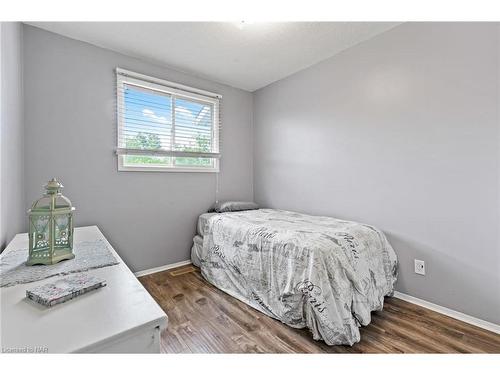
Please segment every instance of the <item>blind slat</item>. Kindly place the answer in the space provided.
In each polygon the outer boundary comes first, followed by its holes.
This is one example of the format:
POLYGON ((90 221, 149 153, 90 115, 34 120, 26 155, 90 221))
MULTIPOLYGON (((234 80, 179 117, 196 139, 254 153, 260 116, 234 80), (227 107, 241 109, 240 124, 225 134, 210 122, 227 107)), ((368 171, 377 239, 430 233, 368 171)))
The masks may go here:
MULTIPOLYGON (((153 121, 145 119, 139 118, 135 118, 126 116, 122 116, 122 119, 126 120, 124 126, 124 127, 128 127, 130 125, 140 125, 144 127, 150 127, 154 129, 167 127, 169 128, 173 125, 168 122, 153 121)), ((186 128, 204 132, 213 130, 208 126, 201 126, 193 125, 193 123, 180 121, 180 123, 176 121, 176 127, 181 128, 186 128)))

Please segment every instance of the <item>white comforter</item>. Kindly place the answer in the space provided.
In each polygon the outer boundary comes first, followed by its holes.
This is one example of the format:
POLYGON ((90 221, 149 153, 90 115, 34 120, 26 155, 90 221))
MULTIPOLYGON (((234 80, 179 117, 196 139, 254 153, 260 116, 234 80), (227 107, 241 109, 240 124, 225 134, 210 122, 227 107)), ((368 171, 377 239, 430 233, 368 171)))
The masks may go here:
POLYGON ((316 340, 322 339, 328 344, 354 344, 360 340, 359 326, 369 324, 371 311, 382 309, 384 296, 392 293, 397 274, 397 259, 395 253, 382 232, 371 226, 327 217, 320 217, 279 210, 263 209, 213 215, 207 220, 200 259, 202 275, 215 286, 264 313, 290 326, 298 328, 308 327, 316 340))

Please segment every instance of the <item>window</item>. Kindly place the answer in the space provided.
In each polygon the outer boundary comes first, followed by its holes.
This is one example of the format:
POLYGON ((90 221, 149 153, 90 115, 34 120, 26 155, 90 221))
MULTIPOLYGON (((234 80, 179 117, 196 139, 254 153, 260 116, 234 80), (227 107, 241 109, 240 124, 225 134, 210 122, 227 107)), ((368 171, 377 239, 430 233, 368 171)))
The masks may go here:
POLYGON ((118 134, 117 141, 118 171, 175 171, 218 172, 219 168, 219 95, 117 68, 117 112, 118 134))

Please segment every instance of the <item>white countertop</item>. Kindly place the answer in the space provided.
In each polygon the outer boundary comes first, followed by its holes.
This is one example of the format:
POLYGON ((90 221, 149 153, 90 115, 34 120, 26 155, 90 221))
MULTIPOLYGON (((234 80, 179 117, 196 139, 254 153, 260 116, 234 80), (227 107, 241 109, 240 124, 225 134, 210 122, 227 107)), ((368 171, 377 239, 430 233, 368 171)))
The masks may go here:
MULTIPOLYGON (((93 275, 107 280, 107 286, 80 296, 65 303, 48 308, 28 300, 25 295, 26 289, 52 281, 63 276, 57 276, 30 283, 0 288, 1 315, 0 320, 0 347, 4 350, 14 348, 32 348, 41 347, 56 353, 82 351, 113 340, 117 337, 131 334, 147 326, 160 326, 161 330, 167 326, 167 316, 140 283, 111 246, 96 226, 75 228, 74 235, 75 242, 103 239, 117 259, 120 264, 87 271, 93 275)), ((28 248, 28 237, 25 233, 17 235, 2 254, 21 248, 28 248)))

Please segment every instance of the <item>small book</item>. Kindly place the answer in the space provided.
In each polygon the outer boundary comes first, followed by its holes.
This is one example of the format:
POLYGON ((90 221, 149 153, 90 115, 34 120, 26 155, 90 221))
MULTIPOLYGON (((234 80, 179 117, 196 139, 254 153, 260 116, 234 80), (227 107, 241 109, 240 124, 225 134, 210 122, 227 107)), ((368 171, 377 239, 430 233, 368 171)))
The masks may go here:
POLYGON ((93 290, 106 286, 106 280, 92 276, 85 273, 78 273, 78 274, 62 278, 53 282, 49 283, 30 289, 26 290, 26 294, 27 298, 45 306, 50 307, 67 301, 93 290))

